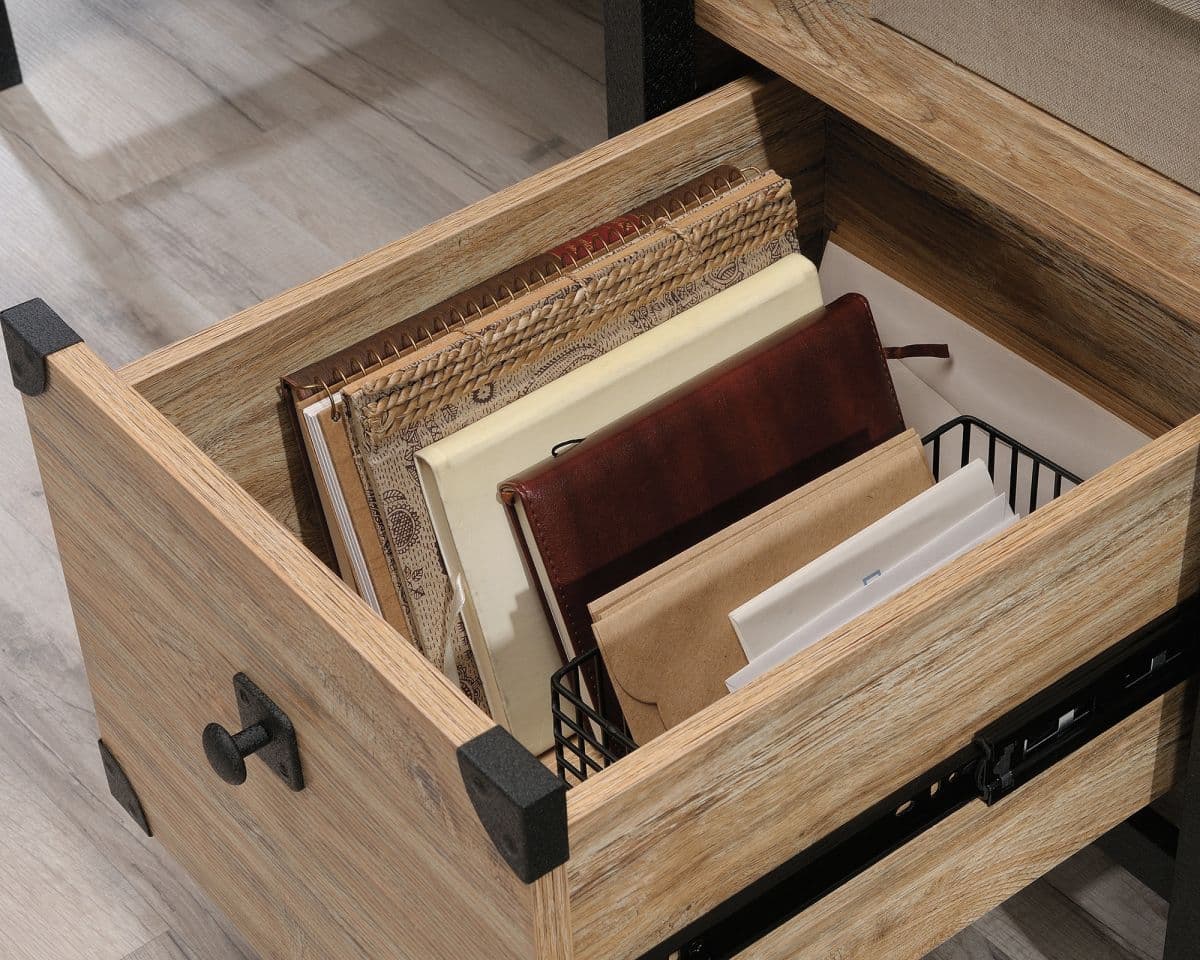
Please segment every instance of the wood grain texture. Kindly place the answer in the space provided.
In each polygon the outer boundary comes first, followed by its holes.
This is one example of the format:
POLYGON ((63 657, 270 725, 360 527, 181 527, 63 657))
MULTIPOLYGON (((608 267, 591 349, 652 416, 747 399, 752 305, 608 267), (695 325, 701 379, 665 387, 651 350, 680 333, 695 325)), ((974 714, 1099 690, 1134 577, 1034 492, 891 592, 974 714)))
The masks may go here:
POLYGON ((570 896, 565 865, 534 882, 534 939, 536 960, 574 960, 575 955, 570 920, 570 896))
POLYGON ((279 377, 468 287, 577 233, 654 197, 722 162, 775 168, 793 179, 803 232, 818 233, 822 221, 824 133, 823 109, 786 83, 741 80, 482 201, 313 282, 250 309, 191 338, 157 352, 122 369, 121 374, 276 517, 310 543, 317 518, 303 476, 298 446, 276 390, 279 377))
POLYGON ((490 722, 244 492, 81 343, 50 358, 51 389, 25 403, 103 737, 128 771, 158 838, 232 917, 253 945, 266 956, 459 957, 486 941, 493 956, 525 960, 534 955, 533 892, 517 880, 489 841, 466 795, 455 758, 456 746, 490 728, 490 722), (244 670, 278 702, 297 726, 308 787, 295 795, 253 759, 249 781, 235 790, 217 780, 202 755, 199 733, 208 721, 236 722, 231 677, 244 670))
POLYGON ((1150 434, 1156 436, 1200 410, 1200 369, 1193 361, 1200 353, 1200 325, 1166 308, 1137 287, 1122 284, 1055 240, 1035 234, 1007 213, 973 195, 844 117, 831 116, 827 165, 827 217, 841 245, 926 296, 1150 434))
MULTIPOLYGON (((1069 902, 1073 911, 1107 939, 1138 960, 1162 960, 1167 909, 1167 902, 1104 854, 1098 846, 1092 845, 1081 851, 1047 875, 1041 883, 1026 892, 1025 899, 1030 900, 1053 891, 1056 896, 1047 899, 1069 902)), ((1037 932, 1039 924, 1028 924, 1028 936, 1046 937, 1047 933, 1037 932)), ((1056 922, 1049 926, 1053 931, 1063 925, 1056 922)))
POLYGON ((696 0, 697 23, 943 175, 1116 280, 1195 322, 1200 316, 1200 197, 868 17, 868 0, 696 0))
POLYGON ((189 960, 176 940, 169 932, 145 944, 141 947, 128 955, 124 960, 189 960))
POLYGON ((1200 516, 1195 515, 1200 426, 1199 417, 1172 431, 792 660, 650 743, 568 795, 573 857, 568 865, 577 956, 615 958, 637 956, 637 946, 660 941, 857 814, 964 745, 978 729, 1195 592, 1200 561, 1200 516), (609 921, 614 910, 627 919, 618 926, 609 921))
MULTIPOLYGON (((1154 702, 991 808, 976 800, 742 953, 737 960, 787 960, 794 957, 846 958, 869 957, 890 960, 917 960, 951 936, 1045 874, 1107 829, 1166 791, 1186 765, 1191 700, 1180 687, 1154 702)), ((1005 941, 1015 939, 1011 924, 1000 934, 1005 918, 1018 909, 1052 911, 1059 917, 1060 944, 1075 942, 1076 954, 1053 948, 1037 953, 1072 960, 1127 957, 1123 947, 1086 923, 1077 913, 1074 932, 1051 897, 1043 896, 1008 905, 1005 915, 987 920, 987 928, 999 935, 989 938, 1007 956, 1023 956, 1022 951, 1005 949, 1005 941)), ((1029 924, 1042 934, 1055 929, 1052 923, 1029 924)))

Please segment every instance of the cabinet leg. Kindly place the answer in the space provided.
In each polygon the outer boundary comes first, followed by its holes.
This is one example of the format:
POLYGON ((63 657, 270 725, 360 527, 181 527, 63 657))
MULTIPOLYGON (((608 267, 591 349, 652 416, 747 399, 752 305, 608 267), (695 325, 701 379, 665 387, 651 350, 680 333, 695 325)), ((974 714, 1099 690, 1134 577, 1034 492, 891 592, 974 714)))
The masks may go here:
POLYGON ((1164 960, 1193 960, 1197 954, 1197 946, 1200 942, 1200 704, 1198 704, 1196 725, 1194 725, 1185 787, 1184 806, 1179 827, 1179 839, 1170 902, 1164 960))
POLYGON ((0 0, 0 91, 22 83, 22 78, 15 44, 6 8, 5 0, 0 0))
POLYGON ((605 42, 609 133, 614 136, 692 99, 696 90, 695 21, 693 0, 605 0, 605 42))

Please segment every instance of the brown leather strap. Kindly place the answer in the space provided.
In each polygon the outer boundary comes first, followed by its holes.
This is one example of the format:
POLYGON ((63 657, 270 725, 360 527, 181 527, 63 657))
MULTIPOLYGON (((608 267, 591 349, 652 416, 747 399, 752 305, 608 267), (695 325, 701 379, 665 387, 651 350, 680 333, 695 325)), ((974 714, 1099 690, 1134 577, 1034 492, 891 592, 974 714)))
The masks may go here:
POLYGON ((939 344, 928 343, 926 344, 912 344, 896 347, 890 347, 884 348, 884 357, 889 360, 897 360, 918 357, 928 357, 948 359, 950 355, 948 344, 943 343, 939 344))

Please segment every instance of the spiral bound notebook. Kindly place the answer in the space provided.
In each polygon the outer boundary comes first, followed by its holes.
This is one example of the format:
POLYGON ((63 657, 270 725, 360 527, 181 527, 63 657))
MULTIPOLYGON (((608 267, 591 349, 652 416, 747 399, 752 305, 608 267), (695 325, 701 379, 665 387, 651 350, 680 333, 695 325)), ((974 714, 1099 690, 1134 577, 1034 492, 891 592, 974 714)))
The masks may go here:
MULTIPOLYGON (((728 285, 736 277, 750 274, 795 250, 795 212, 787 190, 765 207, 734 203, 739 191, 779 189, 780 177, 756 173, 750 179, 728 165, 715 170, 548 253, 329 358, 285 377, 344 578, 482 707, 490 709, 474 659, 453 610, 453 602, 424 507, 404 492, 405 476, 384 484, 373 483, 363 459, 388 445, 452 431, 521 394, 588 361, 728 285), (634 298, 625 311, 597 309, 606 333, 578 336, 572 319, 561 332, 548 320, 541 323, 569 346, 546 350, 529 359, 504 358, 504 375, 456 401, 442 391, 434 405, 420 393, 396 406, 387 384, 413 371, 430 369, 457 344, 479 344, 486 333, 557 285, 580 290, 578 277, 603 276, 613 262, 632 269, 634 298), (700 209, 720 211, 718 256, 701 254, 683 269, 650 241, 678 233, 700 209), (386 425, 362 415, 357 441, 347 428, 354 417, 344 402, 350 396, 383 397, 389 405, 386 425), (386 438, 396 416, 407 417, 408 425, 386 438)), ((587 293, 598 309, 618 305, 617 294, 602 286, 587 293)), ((503 341, 507 345, 530 336, 523 328, 503 341)))
POLYGON ((340 573, 380 615, 406 634, 411 630, 398 592, 378 511, 361 483, 340 410, 343 392, 438 341, 439 337, 495 313, 520 295, 533 293, 567 269, 572 269, 642 233, 658 218, 671 217, 706 195, 717 195, 744 178, 735 166, 722 166, 632 211, 596 227, 563 244, 355 344, 284 377, 281 382, 309 460, 315 493, 322 510, 340 573))

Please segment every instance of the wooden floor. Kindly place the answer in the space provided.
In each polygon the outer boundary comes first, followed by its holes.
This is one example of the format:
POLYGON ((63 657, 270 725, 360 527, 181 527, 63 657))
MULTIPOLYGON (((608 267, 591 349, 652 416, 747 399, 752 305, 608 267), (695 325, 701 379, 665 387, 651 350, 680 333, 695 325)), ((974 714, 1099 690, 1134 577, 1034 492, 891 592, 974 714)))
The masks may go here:
MULTIPOLYGON (((0 305, 41 295, 111 363, 120 364, 328 269, 598 141, 605 128, 599 0, 7 0, 26 71, 27 85, 0 94, 0 305)), ((253 956, 227 922, 152 842, 143 839, 107 795, 96 751, 94 717, 31 448, 15 391, 0 384, 0 953, 5 960, 228 960, 253 956)), ((1161 956, 1165 904, 1090 848, 935 952, 938 960, 1154 960, 1161 956)))

